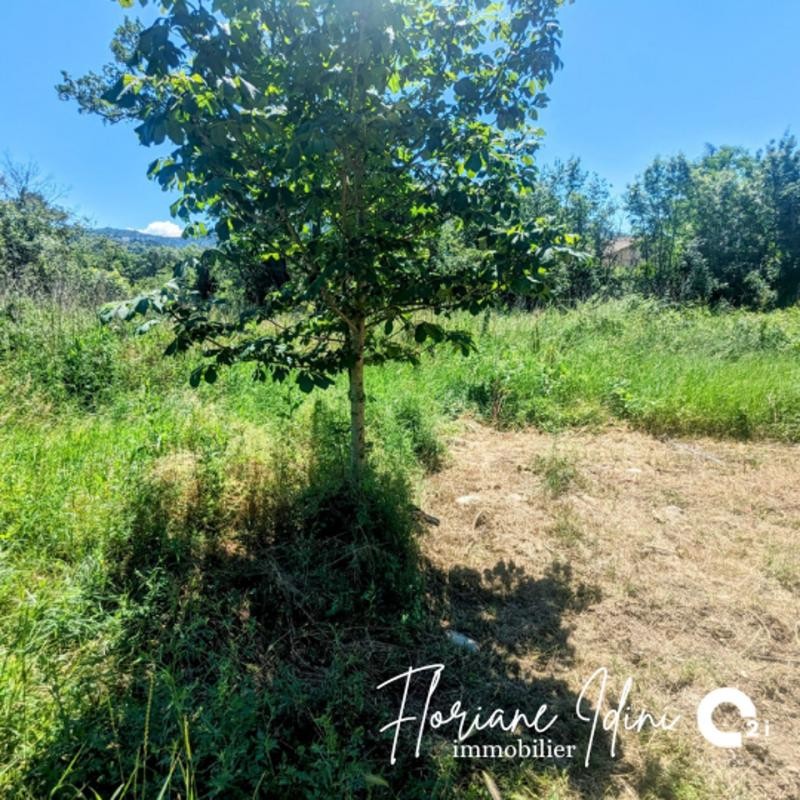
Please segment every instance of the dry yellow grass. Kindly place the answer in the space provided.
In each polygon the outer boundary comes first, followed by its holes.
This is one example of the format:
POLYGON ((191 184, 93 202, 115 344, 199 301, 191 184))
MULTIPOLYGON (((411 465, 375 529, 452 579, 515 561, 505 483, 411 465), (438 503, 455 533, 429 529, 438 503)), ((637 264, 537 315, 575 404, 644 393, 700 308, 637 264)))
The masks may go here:
POLYGON ((633 706, 683 715, 677 730, 650 736, 623 734, 623 756, 601 793, 615 797, 800 798, 800 448, 778 444, 659 439, 621 429, 592 433, 499 432, 467 420, 451 444, 450 466, 427 482, 423 507, 442 520, 424 539, 423 549, 434 568, 443 574, 476 573, 487 591, 503 586, 493 607, 467 613, 455 592, 444 622, 477 639, 484 649, 501 650, 533 680, 556 676, 575 693, 599 666, 609 667, 616 691, 629 674, 634 680, 633 706), (720 750, 706 742, 695 727, 698 701, 713 688, 736 686, 753 698, 761 720, 770 721, 770 737, 750 740, 743 750, 720 750), (666 775, 676 759, 703 777, 705 788, 694 794, 655 791, 659 770, 666 775), (571 602, 548 601, 546 587, 555 572, 570 589, 571 602), (549 629, 535 627, 541 617, 549 617, 549 629), (548 459, 559 474, 548 474, 548 459))

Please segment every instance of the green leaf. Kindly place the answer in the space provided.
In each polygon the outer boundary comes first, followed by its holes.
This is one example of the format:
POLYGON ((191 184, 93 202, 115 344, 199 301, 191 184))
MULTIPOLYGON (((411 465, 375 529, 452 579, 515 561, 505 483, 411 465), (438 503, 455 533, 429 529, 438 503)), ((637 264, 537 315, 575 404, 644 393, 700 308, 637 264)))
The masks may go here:
POLYGON ((135 335, 143 335, 150 331, 154 327, 160 324, 161 320, 157 319, 151 319, 136 328, 135 335))
POLYGON ((472 79, 468 77, 464 77, 455 84, 454 90, 458 96, 470 101, 476 101, 479 97, 478 88, 472 79))
POLYGON ((296 168, 300 163, 302 155, 302 151, 297 143, 293 143, 289 148, 287 154, 285 164, 290 169, 296 168))
POLYGON ((479 152, 473 152, 468 159, 465 164, 467 170, 474 173, 478 173, 481 169, 483 164, 481 156, 479 152))
POLYGON ((301 391, 306 394, 311 393, 315 387, 315 382, 313 378, 306 373, 300 373, 297 377, 297 383, 301 391))

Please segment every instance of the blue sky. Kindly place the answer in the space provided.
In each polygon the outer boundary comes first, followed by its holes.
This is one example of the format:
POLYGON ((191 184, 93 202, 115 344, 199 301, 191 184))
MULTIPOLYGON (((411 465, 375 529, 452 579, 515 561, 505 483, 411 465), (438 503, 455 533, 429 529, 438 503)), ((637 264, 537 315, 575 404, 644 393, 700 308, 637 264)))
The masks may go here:
MULTIPOLYGON (((607 177, 618 192, 657 154, 699 154, 706 142, 737 144, 756 149, 788 129, 800 134, 800 60, 797 56, 797 38, 800 33, 800 0, 578 0, 563 11, 564 38, 562 55, 565 65, 549 92, 553 102, 540 119, 547 133, 541 161, 580 155, 587 167, 607 177)), ((139 146, 130 126, 104 126, 99 119, 78 115, 75 106, 59 101, 54 90, 62 68, 78 75, 109 60, 108 42, 123 13, 112 0, 28 0, 5 4, 0 17, 0 151, 19 161, 35 160, 66 192, 65 203, 97 225, 138 228, 169 219, 170 197, 145 178, 146 168, 156 153, 139 146)))

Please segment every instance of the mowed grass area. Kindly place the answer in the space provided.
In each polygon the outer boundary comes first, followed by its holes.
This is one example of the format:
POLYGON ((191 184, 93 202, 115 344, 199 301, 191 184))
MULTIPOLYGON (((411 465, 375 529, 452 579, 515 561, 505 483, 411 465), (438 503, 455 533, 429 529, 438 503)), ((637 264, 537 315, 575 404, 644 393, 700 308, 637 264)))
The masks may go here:
POLYGON ((427 474, 448 461, 443 435, 457 418, 469 413, 501 429, 532 425, 550 431, 618 422, 656 434, 702 434, 727 438, 800 439, 800 309, 764 314, 667 309, 632 298, 568 311, 502 314, 456 320, 473 331, 478 350, 467 358, 443 349, 424 356, 421 364, 369 368, 367 382, 374 477, 358 499, 341 490, 347 416, 344 384, 308 398, 295 387, 255 384, 246 368, 234 368, 213 385, 191 390, 186 381, 197 356, 163 360, 166 331, 142 338, 98 326, 90 314, 61 314, 22 305, 0 319, 0 795, 21 798, 101 796, 164 797, 484 797, 481 775, 442 756, 388 770, 387 741, 375 733, 395 709, 371 687, 408 666, 409 654, 425 663, 442 657, 438 624, 427 606, 407 507, 427 474))
MULTIPOLYGON (((514 676, 528 676, 524 690, 557 682, 556 695, 574 700, 598 667, 607 667, 609 692, 602 713, 617 706, 624 681, 634 680, 626 705, 633 719, 643 709, 682 717, 672 732, 620 730, 620 768, 604 775, 602 759, 591 764, 596 784, 553 787, 552 775, 543 787, 528 775, 521 786, 538 786, 537 798, 616 797, 747 800, 797 797, 800 786, 795 732, 800 722, 800 685, 797 680, 797 622, 800 617, 800 563, 796 493, 800 454, 794 445, 703 438, 661 439, 617 426, 600 431, 502 431, 465 419, 452 439, 449 466, 426 481, 423 506, 443 522, 422 539, 423 553, 447 580, 448 624, 479 641, 485 670, 497 656, 516 667, 495 677, 502 698, 514 698, 514 676), (772 732, 733 754, 708 744, 696 729, 696 710, 703 696, 719 686, 736 686, 754 700, 760 718, 769 719, 772 732)), ((501 776, 502 796, 517 800, 514 780, 501 776)), ((559 742, 573 737, 561 720, 550 734, 559 742)), ((606 741, 593 748, 593 755, 609 748, 606 741)))

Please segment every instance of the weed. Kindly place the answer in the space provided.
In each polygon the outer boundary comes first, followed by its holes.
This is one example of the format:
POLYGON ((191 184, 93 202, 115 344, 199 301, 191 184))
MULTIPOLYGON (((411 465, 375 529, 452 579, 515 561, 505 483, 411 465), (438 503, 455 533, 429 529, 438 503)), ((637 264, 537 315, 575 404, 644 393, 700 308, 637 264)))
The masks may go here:
POLYGON ((436 433, 431 415, 426 415, 417 398, 407 397, 400 400, 396 412, 396 419, 401 427, 409 437, 414 455, 424 467, 426 471, 431 473, 438 472, 443 466, 446 454, 446 449, 436 433))
POLYGON ((547 531, 554 536, 563 544, 567 546, 573 546, 584 540, 584 532, 580 524, 578 517, 568 507, 562 507, 558 511, 554 522, 547 531))
POLYGON ((560 453, 554 448, 548 456, 536 455, 532 465, 532 471, 541 477, 547 490, 552 497, 556 498, 561 497, 579 483, 580 475, 573 456, 560 453))

